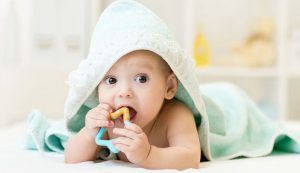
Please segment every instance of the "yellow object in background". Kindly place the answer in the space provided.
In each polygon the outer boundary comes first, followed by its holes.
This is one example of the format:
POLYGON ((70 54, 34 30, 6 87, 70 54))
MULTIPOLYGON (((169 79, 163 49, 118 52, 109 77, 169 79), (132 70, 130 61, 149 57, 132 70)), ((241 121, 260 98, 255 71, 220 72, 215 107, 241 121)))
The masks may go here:
POLYGON ((211 54, 209 45, 207 41, 205 40, 203 35, 202 35, 200 31, 196 36, 194 43, 194 57, 196 64, 197 67, 200 67, 209 65, 210 63, 211 54))

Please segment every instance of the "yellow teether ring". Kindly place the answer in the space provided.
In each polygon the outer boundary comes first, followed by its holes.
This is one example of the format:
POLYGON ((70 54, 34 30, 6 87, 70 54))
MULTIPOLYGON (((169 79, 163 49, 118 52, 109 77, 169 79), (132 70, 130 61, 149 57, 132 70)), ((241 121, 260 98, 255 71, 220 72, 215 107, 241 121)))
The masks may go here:
POLYGON ((126 122, 124 121, 128 121, 130 120, 129 109, 127 107, 123 107, 118 110, 112 113, 110 113, 111 120, 112 119, 116 119, 120 117, 122 114, 123 116, 123 121, 126 122))

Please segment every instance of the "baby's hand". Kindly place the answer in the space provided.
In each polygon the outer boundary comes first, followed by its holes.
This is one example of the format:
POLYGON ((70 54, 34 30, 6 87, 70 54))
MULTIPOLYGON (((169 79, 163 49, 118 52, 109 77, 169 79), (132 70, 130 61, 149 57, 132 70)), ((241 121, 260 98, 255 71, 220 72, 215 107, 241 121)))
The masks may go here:
POLYGON ((124 153, 129 161, 135 164, 137 164, 147 159, 148 156, 151 148, 151 146, 148 141, 148 138, 141 128, 137 125, 133 123, 128 123, 130 124, 126 124, 124 128, 115 128, 113 129, 113 133, 114 133, 121 136, 114 139, 113 138, 113 143, 116 148, 124 153))
POLYGON ((110 120, 109 119, 109 115, 112 111, 112 108, 107 104, 100 103, 98 106, 90 110, 87 114, 85 120, 85 127, 87 131, 88 131, 90 136, 94 138, 97 134, 99 130, 100 127, 112 127, 114 126, 114 122, 110 120))

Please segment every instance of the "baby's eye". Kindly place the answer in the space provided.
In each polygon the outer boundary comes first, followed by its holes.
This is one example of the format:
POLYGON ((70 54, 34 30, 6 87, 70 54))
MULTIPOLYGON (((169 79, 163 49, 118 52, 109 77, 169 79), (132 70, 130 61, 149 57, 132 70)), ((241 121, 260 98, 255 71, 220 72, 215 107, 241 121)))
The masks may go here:
POLYGON ((108 77, 105 79, 105 83, 109 85, 115 84, 117 81, 117 79, 113 77, 108 77))
POLYGON ((135 79, 136 82, 141 83, 146 83, 148 80, 148 76, 144 74, 139 74, 141 75, 138 75, 135 79))

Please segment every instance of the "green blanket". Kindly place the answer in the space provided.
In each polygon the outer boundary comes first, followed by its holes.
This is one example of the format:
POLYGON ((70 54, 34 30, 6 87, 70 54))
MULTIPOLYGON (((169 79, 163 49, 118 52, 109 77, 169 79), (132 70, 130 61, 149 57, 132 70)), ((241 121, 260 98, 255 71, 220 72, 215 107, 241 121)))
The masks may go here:
MULTIPOLYGON (((205 105, 209 122, 209 128, 208 141, 211 159, 209 160, 230 159, 242 156, 249 157, 256 157, 269 154, 275 149, 300 153, 300 132, 290 131, 270 120, 246 94, 240 89, 234 85, 223 83, 216 84, 204 85, 200 87, 205 105)), ((49 122, 39 111, 35 110, 28 115, 28 127, 25 146, 29 149, 36 149, 40 151, 48 151, 63 152, 66 143, 70 135, 72 135, 66 128, 64 121, 54 122, 49 122)), ((199 137, 201 133, 203 132, 199 131, 199 137)))

